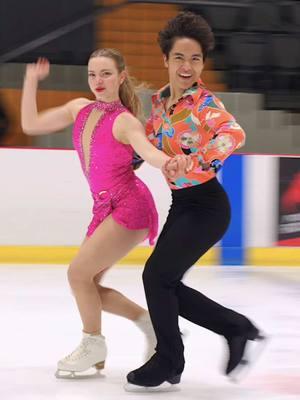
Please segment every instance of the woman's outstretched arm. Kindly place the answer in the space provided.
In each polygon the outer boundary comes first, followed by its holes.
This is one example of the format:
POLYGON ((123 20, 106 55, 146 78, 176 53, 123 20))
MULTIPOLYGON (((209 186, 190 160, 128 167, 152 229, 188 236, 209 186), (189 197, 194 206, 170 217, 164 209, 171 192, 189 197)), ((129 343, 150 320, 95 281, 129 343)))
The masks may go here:
POLYGON ((36 63, 27 65, 23 87, 21 105, 21 123, 24 133, 31 135, 40 135, 60 131, 73 123, 77 113, 81 107, 89 103, 89 99, 79 98, 70 101, 61 106, 48 109, 44 111, 38 112, 36 98, 37 94, 38 82, 44 79, 49 75, 50 67, 48 60, 40 58, 36 63))

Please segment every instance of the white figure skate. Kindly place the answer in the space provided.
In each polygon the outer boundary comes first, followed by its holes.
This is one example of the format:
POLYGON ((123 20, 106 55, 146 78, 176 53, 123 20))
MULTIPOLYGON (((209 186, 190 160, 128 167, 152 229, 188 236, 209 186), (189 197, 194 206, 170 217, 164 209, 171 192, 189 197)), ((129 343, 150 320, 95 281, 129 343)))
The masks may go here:
POLYGON ((58 378, 72 378, 83 377, 79 373, 86 371, 94 366, 98 371, 104 368, 107 353, 107 349, 105 339, 102 335, 94 335, 83 333, 83 337, 78 347, 70 354, 58 362, 58 368, 55 375, 58 378))
MULTIPOLYGON (((144 360, 145 362, 149 360, 153 355, 155 353, 155 349, 157 344, 157 341, 155 333, 152 324, 149 313, 145 312, 138 320, 134 321, 137 327, 144 333, 146 342, 146 349, 144 355, 144 360)), ((181 334, 183 340, 184 342, 189 333, 187 330, 183 330, 182 329, 181 334)))
POLYGON ((144 333, 146 342, 146 349, 144 354, 144 358, 145 362, 149 360, 155 352, 155 349, 157 342, 156 336, 153 328, 149 313, 145 312, 139 319, 135 321, 135 323, 140 330, 144 333))

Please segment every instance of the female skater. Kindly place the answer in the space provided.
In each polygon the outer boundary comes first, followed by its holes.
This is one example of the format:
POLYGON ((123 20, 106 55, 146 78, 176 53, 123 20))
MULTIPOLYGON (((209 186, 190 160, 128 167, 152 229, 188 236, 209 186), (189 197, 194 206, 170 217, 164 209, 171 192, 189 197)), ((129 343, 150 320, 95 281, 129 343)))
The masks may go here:
POLYGON ((132 167, 134 150, 144 159, 157 168, 164 168, 165 173, 171 176, 185 169, 188 162, 182 157, 170 162, 170 157, 155 148, 147 139, 142 125, 135 116, 139 116, 140 104, 126 70, 123 57, 118 51, 111 49, 96 50, 91 56, 88 65, 88 83, 96 99, 94 102, 85 98, 77 98, 61 106, 41 112, 37 112, 36 97, 38 81, 44 79, 49 73, 49 61, 40 58, 37 63, 28 65, 24 81, 21 110, 23 131, 30 135, 37 135, 59 131, 74 122, 73 142, 78 153, 83 171, 88 181, 94 202, 92 220, 87 231, 87 237, 81 246, 78 254, 69 267, 68 272, 68 280, 75 297, 83 325, 83 337, 79 346, 70 354, 58 362, 57 377, 67 376, 76 376, 75 372, 82 372, 93 366, 101 370, 104 366, 107 350, 104 337, 101 333, 101 309, 131 319, 145 333, 148 343, 147 356, 153 354, 156 341, 148 314, 145 310, 115 290, 101 286, 100 281, 103 273, 145 238, 152 244, 157 233, 158 223, 157 213, 151 194, 143 182, 136 177, 132 167))
POLYGON ((222 166, 225 159, 236 149, 244 145, 245 133, 232 116, 227 112, 219 99, 205 88, 200 78, 208 51, 213 47, 214 39, 211 29, 203 18, 188 11, 180 14, 168 22, 164 30, 159 33, 159 42, 169 76, 169 83, 153 96, 152 113, 146 129, 149 140, 158 148, 171 157, 177 155, 191 155, 193 159, 193 168, 183 177, 177 179, 167 178, 172 192, 172 203, 168 217, 154 250, 146 264, 143 276, 144 287, 149 311, 157 339, 156 352, 147 363, 127 375, 128 384, 124 388, 130 391, 153 388, 158 389, 179 383, 184 367, 184 348, 178 325, 179 315, 196 324, 223 336, 228 343, 229 357, 224 373, 232 376, 243 365, 250 361, 244 357, 246 343, 250 340, 258 342, 263 338, 259 331, 246 317, 220 305, 182 283, 182 279, 186 271, 224 235, 230 221, 230 207, 226 193, 216 178, 216 174, 222 166))

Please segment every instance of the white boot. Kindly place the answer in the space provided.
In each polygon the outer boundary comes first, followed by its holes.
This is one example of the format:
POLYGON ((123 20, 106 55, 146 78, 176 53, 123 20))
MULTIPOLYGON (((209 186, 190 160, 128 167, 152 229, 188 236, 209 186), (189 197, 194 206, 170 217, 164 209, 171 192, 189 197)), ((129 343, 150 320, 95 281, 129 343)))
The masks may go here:
POLYGON ((156 336, 153 328, 149 313, 147 312, 146 312, 140 316, 136 321, 134 321, 138 328, 144 333, 146 341, 146 348, 145 352, 144 357, 145 362, 149 360, 155 352, 155 349, 157 342, 156 336))
POLYGON ((58 362, 57 370, 56 374, 55 374, 57 378, 70 378, 76 377, 76 372, 82 372, 87 370, 92 367, 95 367, 98 371, 104 368, 105 361, 107 354, 107 349, 104 336, 100 335, 94 335, 83 333, 83 337, 78 347, 70 354, 58 362))

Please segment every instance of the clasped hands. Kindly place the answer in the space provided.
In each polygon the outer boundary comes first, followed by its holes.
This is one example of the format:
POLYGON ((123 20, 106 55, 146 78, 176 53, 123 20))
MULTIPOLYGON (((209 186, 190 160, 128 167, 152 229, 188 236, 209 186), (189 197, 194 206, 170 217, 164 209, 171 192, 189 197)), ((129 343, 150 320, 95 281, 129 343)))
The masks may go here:
POLYGON ((171 158, 166 162, 162 168, 162 173, 163 171, 164 176, 170 180, 175 180, 185 175, 193 169, 193 161, 191 156, 187 155, 175 155, 177 156, 171 158))

